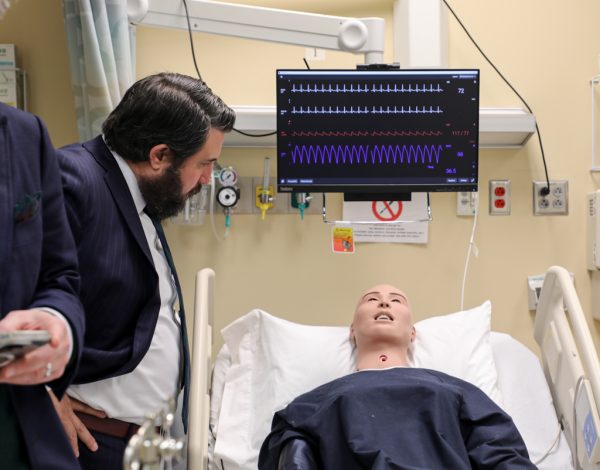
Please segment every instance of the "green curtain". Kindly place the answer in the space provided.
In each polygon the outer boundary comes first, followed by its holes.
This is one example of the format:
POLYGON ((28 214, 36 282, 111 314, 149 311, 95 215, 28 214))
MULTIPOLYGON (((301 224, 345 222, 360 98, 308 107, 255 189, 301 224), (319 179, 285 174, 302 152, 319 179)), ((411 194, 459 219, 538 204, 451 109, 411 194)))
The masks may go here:
POLYGON ((80 140, 91 139, 100 133, 102 123, 119 101, 127 89, 133 82, 135 74, 135 55, 134 32, 128 21, 127 12, 127 0, 63 0, 63 9, 68 46, 71 76, 80 140))

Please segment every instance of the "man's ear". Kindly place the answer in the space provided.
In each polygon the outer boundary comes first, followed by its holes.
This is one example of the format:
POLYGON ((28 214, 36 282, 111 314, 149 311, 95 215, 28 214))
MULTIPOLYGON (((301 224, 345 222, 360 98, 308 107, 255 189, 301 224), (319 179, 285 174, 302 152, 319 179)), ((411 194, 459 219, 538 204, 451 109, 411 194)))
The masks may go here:
POLYGON ((150 149, 148 157, 148 162, 151 168, 156 171, 161 171, 165 168, 169 167, 172 162, 172 154, 170 148, 165 144, 157 144, 150 149))
POLYGON ((411 329, 411 334, 410 341, 411 343, 415 341, 416 337, 416 330, 414 326, 412 326, 411 329))

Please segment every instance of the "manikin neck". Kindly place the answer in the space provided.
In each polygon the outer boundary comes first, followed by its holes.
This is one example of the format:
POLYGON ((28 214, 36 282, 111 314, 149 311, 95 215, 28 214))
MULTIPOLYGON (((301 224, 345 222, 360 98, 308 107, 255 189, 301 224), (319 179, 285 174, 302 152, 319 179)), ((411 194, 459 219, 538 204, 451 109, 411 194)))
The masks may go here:
POLYGON ((381 369, 393 367, 405 367, 409 366, 408 359, 408 351, 397 347, 393 348, 370 349, 366 351, 362 350, 357 350, 357 371, 368 369, 381 369))

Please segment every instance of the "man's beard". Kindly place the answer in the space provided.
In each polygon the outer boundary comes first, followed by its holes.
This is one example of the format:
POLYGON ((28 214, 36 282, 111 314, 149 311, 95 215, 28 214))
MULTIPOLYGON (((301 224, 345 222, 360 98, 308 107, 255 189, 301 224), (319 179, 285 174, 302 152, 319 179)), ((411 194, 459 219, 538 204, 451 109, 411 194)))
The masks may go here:
POLYGON ((199 192, 201 188, 201 184, 199 184, 186 194, 182 194, 182 186, 178 169, 169 167, 161 177, 149 178, 141 176, 138 177, 138 185, 141 193, 146 203, 146 211, 152 216, 162 220, 176 215, 183 210, 186 200, 190 197, 199 192))

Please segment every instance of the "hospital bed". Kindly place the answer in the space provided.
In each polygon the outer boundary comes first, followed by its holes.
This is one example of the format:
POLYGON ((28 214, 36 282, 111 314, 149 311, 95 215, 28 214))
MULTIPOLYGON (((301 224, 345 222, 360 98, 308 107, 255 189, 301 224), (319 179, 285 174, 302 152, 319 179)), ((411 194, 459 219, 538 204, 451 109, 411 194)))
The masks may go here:
MULTIPOLYGON (((528 448, 531 459, 541 469, 553 470, 578 468, 599 469, 598 422, 597 405, 600 394, 600 368, 589 330, 569 273, 562 267, 551 267, 546 274, 536 315, 534 336, 542 352, 542 364, 530 350, 507 334, 491 331, 488 338, 494 362, 498 395, 493 397, 512 417, 528 448), (578 454, 578 462, 573 466, 572 453, 578 454)), ((203 269, 197 274, 193 347, 193 359, 187 465, 188 469, 204 469, 209 467, 227 470, 256 467, 255 460, 245 454, 257 453, 270 422, 252 416, 257 408, 273 406, 279 408, 293 398, 293 390, 285 397, 264 385, 270 380, 277 381, 286 369, 279 364, 262 364, 271 368, 270 375, 245 381, 241 379, 254 364, 247 358, 251 349, 248 335, 238 338, 233 351, 228 351, 228 340, 214 362, 211 358, 213 327, 213 295, 215 273, 209 269, 203 269), (247 414, 251 431, 238 442, 230 442, 219 447, 219 440, 232 441, 226 437, 239 431, 240 420, 225 424, 226 406, 247 414), (261 400, 253 404, 245 401, 252 393, 261 400), (246 387, 259 387, 254 392, 246 387)), ((268 362, 264 354, 275 353, 281 355, 294 354, 293 334, 323 338, 326 349, 332 343, 330 335, 337 327, 317 327, 293 324, 256 310, 223 330, 230 340, 242 329, 250 331, 261 344, 258 359, 268 362), (270 346, 269 341, 274 336, 285 345, 270 346), (278 347, 287 348, 285 352, 271 350, 278 347)), ((320 376, 311 381, 308 377, 295 377, 297 387, 313 388, 315 383, 328 381, 328 377, 320 376)), ((462 331, 474 322, 469 319, 469 324, 458 325, 462 331)), ((342 370, 349 364, 340 364, 342 370)))

